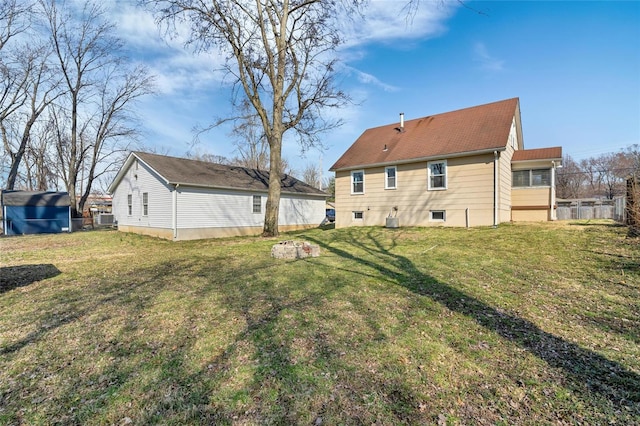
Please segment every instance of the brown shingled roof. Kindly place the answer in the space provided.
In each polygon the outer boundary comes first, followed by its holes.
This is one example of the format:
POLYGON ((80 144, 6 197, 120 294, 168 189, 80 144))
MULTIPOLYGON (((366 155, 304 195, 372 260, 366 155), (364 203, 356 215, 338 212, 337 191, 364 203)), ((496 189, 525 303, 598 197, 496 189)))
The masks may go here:
POLYGON ((562 160, 562 147, 550 147, 548 148, 532 149, 515 151, 512 157, 512 161, 522 161, 545 160, 562 160))
MULTIPOLYGON (((241 167, 218 164, 207 162, 140 152, 134 152, 133 154, 153 169, 170 184, 178 184, 214 188, 229 188, 256 191, 268 191, 269 172, 241 167)), ((281 178, 282 193, 290 193, 321 196, 326 196, 327 194, 291 176, 283 174, 281 178)))
POLYGON ((398 123, 391 124, 366 130, 330 169, 335 170, 406 161, 408 160, 440 157, 488 150, 505 149, 514 116, 519 113, 519 102, 518 97, 501 101, 406 121, 404 131, 400 131, 398 123))

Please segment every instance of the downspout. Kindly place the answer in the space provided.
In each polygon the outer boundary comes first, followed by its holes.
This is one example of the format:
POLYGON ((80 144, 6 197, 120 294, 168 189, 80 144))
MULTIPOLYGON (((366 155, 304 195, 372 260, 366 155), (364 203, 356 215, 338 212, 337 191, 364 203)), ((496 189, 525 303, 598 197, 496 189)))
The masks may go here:
POLYGON ((556 200, 556 187, 555 180, 556 166, 556 162, 552 160, 551 179, 551 183, 550 206, 550 217, 551 221, 557 220, 557 213, 555 208, 556 200))
POLYGON ((174 188, 173 195, 173 205, 172 218, 173 224, 172 222, 173 232, 173 240, 177 239, 178 235, 177 228, 178 222, 177 213, 178 215, 178 210, 177 206, 178 196, 177 197, 179 184, 176 184, 174 188))
POLYGON ((498 194, 499 187, 498 182, 499 157, 498 151, 494 151, 494 209, 493 226, 494 228, 498 226, 498 214, 499 210, 498 201, 499 201, 498 194))

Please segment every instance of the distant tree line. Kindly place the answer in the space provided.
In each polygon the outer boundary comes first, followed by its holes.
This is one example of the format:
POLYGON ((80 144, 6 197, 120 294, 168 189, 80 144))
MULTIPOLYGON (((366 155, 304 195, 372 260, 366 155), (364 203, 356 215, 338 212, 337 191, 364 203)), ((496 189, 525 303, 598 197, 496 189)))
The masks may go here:
POLYGON ((558 198, 566 199, 591 198, 612 199, 618 196, 626 196, 628 179, 633 175, 637 175, 640 171, 640 146, 636 144, 618 152, 608 153, 576 161, 569 155, 565 155, 563 159, 563 167, 557 170, 556 179, 556 192, 558 198))
POLYGON ((64 189, 70 193, 74 216, 81 212, 96 183, 119 167, 123 158, 137 139, 139 127, 133 107, 137 99, 154 91, 153 79, 145 67, 133 65, 125 58, 123 41, 116 36, 115 24, 110 21, 99 3, 56 0, 0 0, 0 187, 8 189, 43 190, 64 189))

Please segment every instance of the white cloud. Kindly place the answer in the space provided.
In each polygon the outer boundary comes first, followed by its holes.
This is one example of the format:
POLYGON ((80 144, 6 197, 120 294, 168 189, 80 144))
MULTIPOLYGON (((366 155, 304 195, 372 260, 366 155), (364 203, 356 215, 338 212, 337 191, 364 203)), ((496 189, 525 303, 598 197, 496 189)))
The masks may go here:
POLYGON ((479 62, 482 69, 488 71, 496 72, 504 70, 504 61, 496 58, 489 54, 488 50, 485 45, 485 44, 481 42, 477 42, 474 46, 474 51, 475 61, 479 62))
POLYGON ((367 85, 371 85, 375 87, 380 88, 386 92, 394 92, 400 89, 397 87, 383 82, 373 75, 359 70, 351 66, 343 65, 341 68, 343 73, 350 75, 354 75, 359 82, 367 85))
POLYGON ((443 22, 452 15, 458 5, 453 2, 443 2, 421 1, 417 3, 415 10, 410 10, 405 2, 378 0, 374 0, 368 3, 363 13, 364 20, 360 23, 350 19, 343 20, 341 24, 346 42, 346 47, 355 47, 374 42, 390 42, 405 39, 421 39, 438 36, 447 30, 443 22))

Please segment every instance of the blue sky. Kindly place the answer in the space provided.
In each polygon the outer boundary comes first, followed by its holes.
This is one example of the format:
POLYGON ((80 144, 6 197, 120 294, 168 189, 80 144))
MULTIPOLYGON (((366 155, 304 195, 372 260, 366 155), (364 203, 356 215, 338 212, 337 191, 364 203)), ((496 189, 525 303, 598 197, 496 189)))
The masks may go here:
MULTIPOLYGON (((621 149, 640 142, 640 1, 577 1, 527 2, 523 1, 467 2, 471 10, 454 1, 430 2, 423 0, 421 8, 409 26, 398 11, 398 1, 373 1, 367 11, 369 22, 356 30, 339 54, 342 63, 339 79, 342 88, 353 97, 355 104, 331 113, 342 116, 346 125, 323 136, 325 149, 308 151, 303 157, 294 141, 285 143, 283 154, 294 168, 301 170, 308 164, 321 164, 326 177, 330 175, 327 170, 366 128, 396 122, 401 111, 410 119, 514 97, 520 98, 525 149, 562 145, 563 152, 578 160, 621 149)), ((234 153, 228 134, 230 128, 219 128, 200 136, 198 145, 192 147, 194 125, 207 126, 214 118, 229 115, 229 80, 213 70, 221 60, 214 54, 197 56, 182 47, 180 40, 162 41, 151 17, 136 8, 133 1, 121 1, 111 10, 120 27, 120 34, 128 44, 132 59, 146 63, 157 76, 159 94, 142 101, 139 114, 144 124, 145 143, 169 155, 184 156, 188 150, 232 157, 234 153)))

